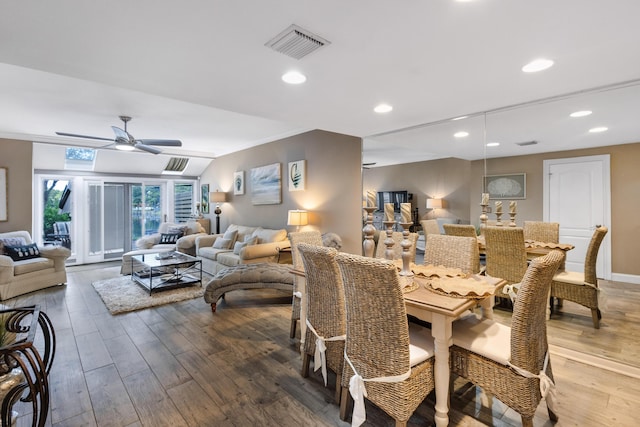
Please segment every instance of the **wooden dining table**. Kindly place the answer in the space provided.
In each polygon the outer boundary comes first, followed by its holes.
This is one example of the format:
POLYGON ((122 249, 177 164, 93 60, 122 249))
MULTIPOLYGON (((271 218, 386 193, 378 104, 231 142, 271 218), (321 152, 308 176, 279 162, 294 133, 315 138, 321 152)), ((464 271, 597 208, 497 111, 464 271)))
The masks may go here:
POLYGON ((434 292, 428 288, 428 278, 416 274, 413 279, 419 286, 415 290, 405 293, 404 297, 407 314, 431 323, 431 332, 434 339, 435 357, 434 372, 436 401, 435 406, 435 424, 439 427, 447 426, 449 422, 449 384, 450 380, 449 349, 453 342, 452 331, 452 323, 469 310, 475 308, 479 303, 484 318, 493 318, 494 295, 507 283, 503 279, 476 275, 468 278, 469 281, 484 280, 493 286, 493 293, 480 297, 476 296, 467 298, 459 296, 449 296, 434 292))

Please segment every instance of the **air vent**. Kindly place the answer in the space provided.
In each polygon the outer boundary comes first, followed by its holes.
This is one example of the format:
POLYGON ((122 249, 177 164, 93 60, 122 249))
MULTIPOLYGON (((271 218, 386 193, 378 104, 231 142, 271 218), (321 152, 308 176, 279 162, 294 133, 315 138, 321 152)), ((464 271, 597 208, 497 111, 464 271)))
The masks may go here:
POLYGON ((331 44, 330 42, 294 24, 293 24, 264 45, 274 50, 296 59, 300 59, 325 45, 331 44))
POLYGON ((186 167, 190 159, 186 158, 171 157, 164 170, 161 174, 168 174, 181 175, 186 167))
POLYGON ((528 141, 524 142, 516 143, 516 145, 523 146, 537 145, 537 141, 528 141))

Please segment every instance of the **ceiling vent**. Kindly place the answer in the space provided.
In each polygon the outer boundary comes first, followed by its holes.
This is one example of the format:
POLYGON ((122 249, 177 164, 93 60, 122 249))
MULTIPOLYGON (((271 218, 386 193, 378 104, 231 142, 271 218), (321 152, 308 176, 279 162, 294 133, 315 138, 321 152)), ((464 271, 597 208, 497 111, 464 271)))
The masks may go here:
POLYGON ((274 50, 296 59, 300 59, 325 45, 331 44, 330 42, 294 24, 293 24, 264 45, 274 50))
POLYGON ((186 158, 171 157, 165 168, 161 174, 177 175, 181 175, 186 167, 190 159, 186 158))
POLYGON ((537 141, 528 141, 524 142, 516 143, 516 145, 523 146, 527 146, 536 145, 537 143, 537 141))

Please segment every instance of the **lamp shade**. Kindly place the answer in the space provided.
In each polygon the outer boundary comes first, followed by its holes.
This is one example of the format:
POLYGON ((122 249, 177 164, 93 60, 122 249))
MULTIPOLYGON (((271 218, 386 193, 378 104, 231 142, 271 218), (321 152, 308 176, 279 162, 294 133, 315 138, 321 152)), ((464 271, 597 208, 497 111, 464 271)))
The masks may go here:
POLYGON ((210 195, 210 201, 213 202, 217 203, 226 202, 226 193, 217 191, 215 192, 211 192, 210 195))
POLYGON ((429 209, 439 209, 443 207, 443 199, 431 198, 433 199, 427 199, 426 204, 426 208, 429 209))
POLYGON ((288 210, 288 225, 297 226, 308 225, 308 212, 305 210, 288 210))

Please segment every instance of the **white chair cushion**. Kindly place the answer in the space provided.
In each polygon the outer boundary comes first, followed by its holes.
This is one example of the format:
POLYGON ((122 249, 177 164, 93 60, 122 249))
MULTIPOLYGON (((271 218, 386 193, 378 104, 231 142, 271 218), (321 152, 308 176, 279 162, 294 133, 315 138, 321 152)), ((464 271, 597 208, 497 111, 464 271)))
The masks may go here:
POLYGON ((507 365, 510 360, 510 346, 511 328, 489 319, 481 319, 474 314, 470 314, 452 323, 453 344, 457 346, 473 352, 502 364, 507 365))
POLYGON ((414 366, 426 360, 435 355, 433 338, 429 329, 422 327, 413 323, 409 323, 409 338, 410 342, 409 346, 410 366, 414 366))
POLYGON ((560 282, 573 284, 580 285, 584 284, 585 278, 583 272, 562 271, 557 273, 552 280, 560 282))

